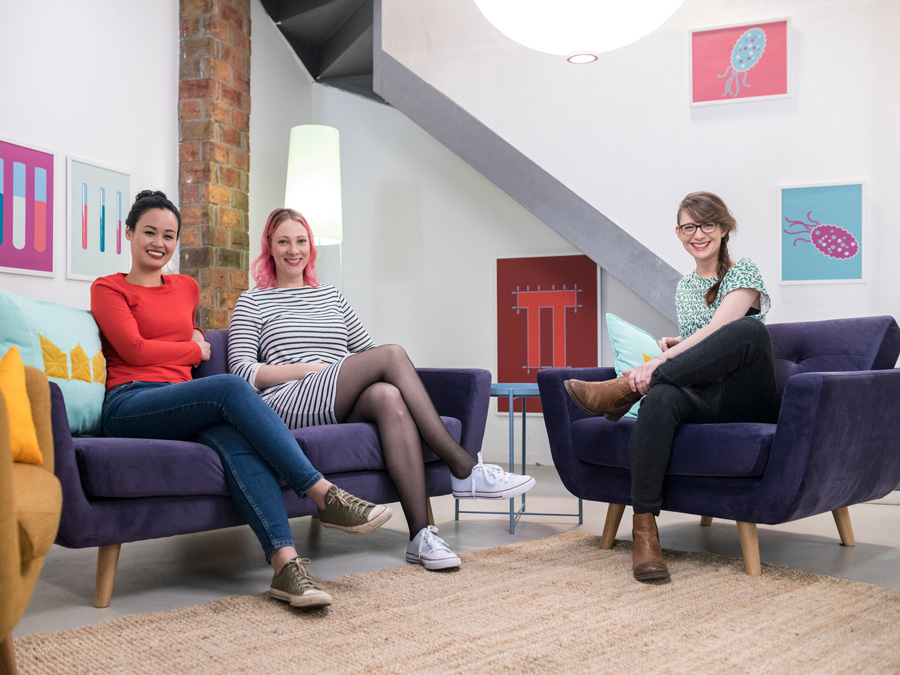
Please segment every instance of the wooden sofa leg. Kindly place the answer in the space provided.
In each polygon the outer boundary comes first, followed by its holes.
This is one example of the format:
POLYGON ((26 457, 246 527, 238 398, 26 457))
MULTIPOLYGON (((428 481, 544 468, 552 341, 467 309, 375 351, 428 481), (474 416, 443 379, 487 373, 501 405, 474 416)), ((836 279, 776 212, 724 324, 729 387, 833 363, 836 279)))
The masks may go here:
POLYGON ((603 531, 601 536, 600 549, 612 549, 614 544, 616 535, 626 506, 622 504, 614 504, 610 503, 608 507, 603 531))
POLYGON ((16 675, 17 671, 12 633, 11 630, 7 635, 3 636, 2 641, 0 641, 0 674, 5 675, 16 675))
POLYGON ((429 525, 434 526, 435 522, 433 513, 432 508, 432 504, 430 498, 426 498, 427 510, 427 516, 429 525))
POLYGON ((703 526, 711 526, 713 521, 713 517, 709 516, 701 516, 700 525, 703 526))
POLYGON ((737 521, 738 532, 744 559, 746 574, 752 576, 760 576, 761 570, 757 531, 757 527, 755 523, 749 523, 737 521))
POLYGON ((839 533, 842 545, 851 547, 855 546, 855 539, 849 514, 849 507, 844 507, 832 511, 833 516, 839 533))
POLYGON ((103 608, 108 607, 111 601, 112 592, 121 545, 117 544, 115 545, 101 546, 98 551, 98 561, 95 590, 94 605, 97 608, 103 608))

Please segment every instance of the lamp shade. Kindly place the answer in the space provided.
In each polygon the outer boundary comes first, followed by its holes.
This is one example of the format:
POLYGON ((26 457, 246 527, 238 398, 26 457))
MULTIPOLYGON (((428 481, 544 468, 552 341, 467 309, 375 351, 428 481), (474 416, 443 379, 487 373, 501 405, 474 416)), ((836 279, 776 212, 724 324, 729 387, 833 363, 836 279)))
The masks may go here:
POLYGON ((342 240, 342 213, 339 134, 338 129, 321 125, 302 125, 291 128, 284 206, 300 212, 310 224, 317 245, 339 244, 342 240))
POLYGON ((480 11, 491 24, 510 39, 532 49, 551 54, 567 56, 571 62, 590 62, 584 56, 593 56, 625 46, 649 34, 660 26, 677 10, 684 0, 474 0, 480 11))

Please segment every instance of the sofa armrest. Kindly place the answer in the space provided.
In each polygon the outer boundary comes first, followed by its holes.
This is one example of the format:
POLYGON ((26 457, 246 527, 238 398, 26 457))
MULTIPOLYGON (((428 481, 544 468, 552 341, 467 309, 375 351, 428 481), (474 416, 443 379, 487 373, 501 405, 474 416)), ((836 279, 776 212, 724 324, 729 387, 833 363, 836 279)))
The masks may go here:
POLYGON ((54 452, 54 471, 62 486, 63 506, 56 542, 66 546, 78 546, 78 534, 83 527, 82 523, 91 519, 86 515, 91 508, 83 488, 63 396, 59 387, 55 383, 49 382, 54 452), (75 538, 70 538, 73 533, 75 538))
POLYGON ((484 434, 490 399, 491 373, 483 369, 459 369, 419 368, 417 371, 439 415, 456 418, 462 423, 460 444, 474 458, 481 449, 484 434))
POLYGON ((888 407, 900 400, 900 369, 863 371, 803 373, 793 376, 787 381, 772 450, 764 478, 765 483, 782 483, 777 492, 788 498, 782 522, 882 497, 900 484, 900 416, 888 414, 888 407))

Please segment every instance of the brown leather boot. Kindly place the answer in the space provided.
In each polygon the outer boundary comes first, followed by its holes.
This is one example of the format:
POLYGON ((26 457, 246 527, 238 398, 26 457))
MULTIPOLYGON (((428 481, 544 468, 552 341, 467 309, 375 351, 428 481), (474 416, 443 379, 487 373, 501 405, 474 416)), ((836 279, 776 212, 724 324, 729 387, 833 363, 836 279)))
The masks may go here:
POLYGON ((670 575, 661 552, 655 518, 651 512, 633 515, 633 574, 635 579, 642 582, 668 580, 670 575))
POLYGON ((566 380, 564 386, 574 401, 581 409, 590 414, 603 414, 609 421, 616 421, 629 411, 632 406, 643 396, 639 393, 631 390, 628 377, 624 375, 614 379, 598 382, 588 382, 574 379, 566 380))

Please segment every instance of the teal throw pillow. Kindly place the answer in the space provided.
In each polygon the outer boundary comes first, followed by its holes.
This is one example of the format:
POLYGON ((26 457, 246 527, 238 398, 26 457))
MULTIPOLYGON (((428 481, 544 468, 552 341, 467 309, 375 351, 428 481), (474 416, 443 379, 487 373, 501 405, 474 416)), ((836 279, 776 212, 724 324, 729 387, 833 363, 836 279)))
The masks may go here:
POLYGON ((102 353, 99 330, 90 312, 55 303, 32 300, 4 290, 0 290, 0 354, 4 354, 13 345, 17 346, 23 362, 41 370, 62 390, 72 433, 76 435, 99 435, 102 407, 105 394, 106 366, 102 353))
MULTIPOLYGON (((607 327, 614 351, 614 364, 617 375, 621 376, 623 371, 630 370, 650 360, 654 357, 660 355, 662 351, 653 335, 627 322, 615 315, 607 312, 606 317, 607 327)), ((625 416, 636 417, 640 404, 639 400, 625 416)))

